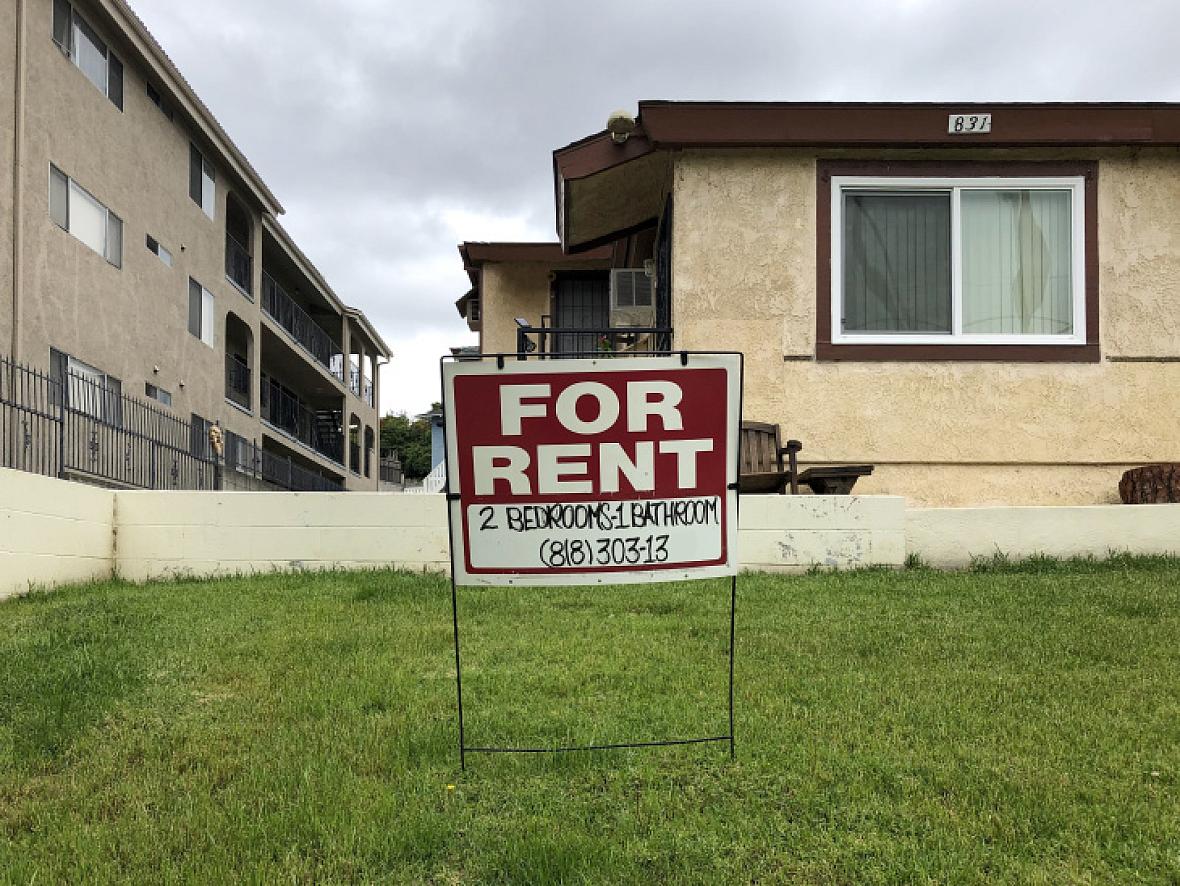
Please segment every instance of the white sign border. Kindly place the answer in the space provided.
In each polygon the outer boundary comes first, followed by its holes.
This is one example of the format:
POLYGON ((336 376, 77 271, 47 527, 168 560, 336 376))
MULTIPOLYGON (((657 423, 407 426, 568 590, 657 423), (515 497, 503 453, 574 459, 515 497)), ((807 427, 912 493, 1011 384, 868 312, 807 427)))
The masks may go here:
POLYGON ((449 523, 451 570, 454 584, 460 586, 520 586, 543 587, 608 585, 683 581, 736 576, 738 569, 738 453, 742 403, 743 355, 738 352, 674 352, 670 357, 582 358, 520 360, 514 355, 482 355, 477 359, 444 358, 442 362, 447 506, 449 523), (586 371, 592 368, 597 372, 649 370, 722 369, 726 371, 727 397, 731 407, 727 416, 727 448, 726 489, 724 501, 726 520, 725 537, 726 563, 707 566, 648 570, 564 571, 551 573, 469 573, 466 568, 465 544, 462 533, 462 508, 454 409, 454 379, 460 376, 506 374, 519 375, 586 371))

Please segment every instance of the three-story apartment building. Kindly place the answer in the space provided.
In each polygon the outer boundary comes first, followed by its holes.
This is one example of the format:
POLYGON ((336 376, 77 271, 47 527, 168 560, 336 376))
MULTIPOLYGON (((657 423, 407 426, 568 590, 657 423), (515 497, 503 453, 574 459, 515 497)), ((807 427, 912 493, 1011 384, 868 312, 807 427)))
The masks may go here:
POLYGON ((0 167, 8 174, 0 175, 0 354, 46 370, 56 378, 85 378, 112 391, 150 398, 193 425, 194 446, 215 421, 225 430, 227 475, 251 452, 253 477, 283 488, 377 489, 378 369, 390 351, 362 313, 345 305, 278 222, 282 206, 124 0, 0 0, 0 167))

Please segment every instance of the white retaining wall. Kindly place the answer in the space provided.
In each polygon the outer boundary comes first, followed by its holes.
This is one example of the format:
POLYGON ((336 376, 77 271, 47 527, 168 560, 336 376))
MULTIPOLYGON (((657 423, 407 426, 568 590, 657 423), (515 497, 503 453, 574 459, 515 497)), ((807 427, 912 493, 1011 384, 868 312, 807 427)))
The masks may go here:
MULTIPOLYGON (((445 502, 441 495, 403 495, 386 493, 182 492, 112 491, 0 468, 0 598, 35 587, 119 576, 133 580, 299 569, 399 567, 414 570, 447 570, 449 563, 445 502)), ((844 569, 871 565, 900 566, 909 552, 940 568, 962 568, 973 558, 1002 552, 1016 559, 1036 554, 1105 556, 1112 551, 1139 553, 1180 553, 1180 505, 907 509, 899 496, 750 496, 741 501, 739 528, 740 559, 746 569, 799 571, 814 565, 844 569)))
POLYGON ((1002 507, 909 509, 906 515, 907 550, 920 556, 926 563, 939 568, 962 568, 970 565, 972 557, 989 557, 1000 552, 1016 560, 1039 554, 1062 557, 1087 556, 1104 557, 1115 551, 1139 554, 1180 554, 1180 504, 1110 505, 1066 507, 1002 507))
POLYGON ((113 519, 115 496, 111 491, 13 470, 0 469, 0 598, 31 589, 112 577, 115 566, 113 519))
POLYGON ((444 498, 440 496, 409 496, 389 493, 189 492, 158 492, 137 491, 117 493, 117 569, 120 576, 134 581, 178 575, 215 575, 291 569, 353 569, 383 567, 441 570, 449 568, 448 539, 444 498))

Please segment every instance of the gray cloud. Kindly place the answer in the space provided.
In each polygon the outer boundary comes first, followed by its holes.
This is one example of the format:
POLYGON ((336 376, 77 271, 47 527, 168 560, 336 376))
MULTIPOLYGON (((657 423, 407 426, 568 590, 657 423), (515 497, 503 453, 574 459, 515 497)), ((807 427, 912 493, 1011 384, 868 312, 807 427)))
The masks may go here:
POLYGON ((607 0, 591 6, 548 0, 410 3, 361 0, 205 0, 200 4, 134 0, 137 11, 287 207, 284 223, 346 301, 364 309, 401 357, 384 373, 385 408, 424 409, 436 395, 434 354, 473 340, 452 305, 468 285, 454 246, 459 239, 553 238, 551 150, 601 128, 609 111, 644 98, 758 100, 1180 100, 1180 72, 1172 62, 1180 11, 1173 2, 1029 2, 1025 0, 905 0, 901 2, 646 2, 607 0))

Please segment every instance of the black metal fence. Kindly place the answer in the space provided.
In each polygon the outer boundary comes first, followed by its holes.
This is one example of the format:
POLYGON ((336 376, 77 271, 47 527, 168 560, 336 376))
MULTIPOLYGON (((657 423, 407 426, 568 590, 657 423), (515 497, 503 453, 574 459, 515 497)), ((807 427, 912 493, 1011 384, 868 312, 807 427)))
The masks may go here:
POLYGON ((524 357, 531 356, 546 358, 563 356, 580 357, 610 356, 614 354, 630 356, 653 356, 666 355, 671 352, 673 332, 672 327, 607 327, 595 328, 543 326, 517 326, 517 355, 524 357))
POLYGON ((53 476, 88 480, 108 485, 155 489, 214 489, 216 462, 203 431, 145 401, 127 396, 102 379, 66 370, 59 378, 0 356, 0 454, 3 466, 53 476))

